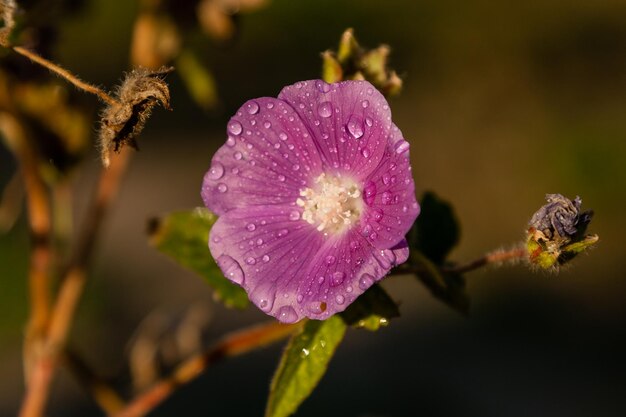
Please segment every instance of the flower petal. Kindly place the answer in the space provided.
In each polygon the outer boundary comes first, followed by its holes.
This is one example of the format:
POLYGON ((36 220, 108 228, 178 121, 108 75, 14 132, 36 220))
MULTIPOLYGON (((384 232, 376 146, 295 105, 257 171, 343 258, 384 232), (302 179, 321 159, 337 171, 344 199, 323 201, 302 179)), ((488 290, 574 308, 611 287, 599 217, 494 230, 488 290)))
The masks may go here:
POLYGON ((300 116, 311 133, 317 140, 318 150, 328 168, 352 173, 355 180, 361 180, 371 173, 381 161, 391 128, 391 112, 385 99, 368 81, 350 81, 328 84, 320 79, 300 82, 284 88, 277 98, 287 101, 300 116))
POLYGON ((304 317, 323 319, 343 310, 370 286, 384 277, 392 267, 407 260, 408 252, 406 241, 391 249, 374 250, 369 242, 356 231, 351 231, 340 237, 326 239, 312 227, 292 214, 292 206, 271 205, 266 207, 258 206, 234 209, 221 216, 211 230, 209 242, 210 251, 227 278, 240 285, 247 291, 251 301, 263 311, 283 322, 296 322, 304 317))
POLYGON ((300 283, 297 300, 303 315, 315 319, 325 319, 332 315, 342 311, 373 284, 379 281, 395 266, 406 261, 409 251, 405 240, 391 249, 375 250, 367 240, 354 230, 333 241, 327 241, 321 249, 300 283))
POLYGON ((227 278, 240 285, 247 291, 251 301, 267 314, 272 315, 284 322, 294 322, 302 319, 302 312, 297 308, 297 290, 304 277, 304 272, 315 259, 324 242, 323 236, 309 224, 301 220, 298 211, 287 205, 273 205, 269 206, 254 206, 230 210, 221 216, 211 230, 209 241, 210 251, 227 278))
POLYGON ((376 249, 384 249, 393 246, 402 240, 413 224, 420 211, 420 207, 416 199, 414 185, 409 157, 409 143, 404 140, 400 131, 394 124, 383 161, 364 183, 363 197, 366 209, 362 215, 360 227, 361 235, 366 237, 376 249))
POLYGON ((272 98, 259 98, 245 103, 227 125, 228 140, 213 156, 211 167, 204 177, 201 194, 206 206, 219 216, 232 208, 256 205, 293 204, 298 197, 299 189, 306 185, 321 172, 322 165, 319 153, 309 132, 291 106, 282 101, 272 98))

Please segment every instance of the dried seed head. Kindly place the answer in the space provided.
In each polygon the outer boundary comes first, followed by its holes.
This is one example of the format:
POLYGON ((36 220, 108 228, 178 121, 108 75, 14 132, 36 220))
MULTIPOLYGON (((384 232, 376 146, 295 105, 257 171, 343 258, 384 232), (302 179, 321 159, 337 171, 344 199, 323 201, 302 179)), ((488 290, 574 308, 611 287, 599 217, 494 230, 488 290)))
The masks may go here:
POLYGON ((151 70, 143 68, 136 69, 128 74, 116 92, 117 103, 108 104, 102 113, 99 140, 102 162, 105 167, 110 164, 110 151, 119 152, 126 144, 137 149, 136 137, 140 134, 154 106, 159 104, 165 108, 170 110, 170 95, 168 86, 164 79, 166 75, 174 70, 172 67, 163 67, 157 70, 151 70))
POLYGON ((16 1, 12 0, 0 0, 0 15, 2 19, 2 26, 0 29, 0 45, 6 47, 10 46, 9 38, 15 24, 14 16, 17 9, 16 1))

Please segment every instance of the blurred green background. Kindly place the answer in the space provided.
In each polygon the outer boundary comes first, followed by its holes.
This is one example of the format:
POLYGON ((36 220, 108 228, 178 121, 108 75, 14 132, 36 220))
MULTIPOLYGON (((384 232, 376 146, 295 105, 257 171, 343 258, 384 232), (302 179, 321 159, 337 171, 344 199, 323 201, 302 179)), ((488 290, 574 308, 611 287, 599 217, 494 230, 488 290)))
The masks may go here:
MULTIPOLYGON (((462 225, 462 239, 452 258, 466 261, 494 248, 510 245, 522 238, 527 221, 549 192, 582 197, 584 208, 596 211, 590 230, 601 237, 597 247, 558 274, 529 271, 522 266, 473 272, 467 277, 472 306, 470 318, 463 318, 433 299, 418 282, 405 276, 388 279, 384 286, 401 304, 402 317, 376 334, 351 330, 318 389, 296 415, 399 416, 626 416, 626 286, 624 267, 626 187, 626 4, 623 0, 518 2, 512 1, 305 1, 273 0, 267 7, 238 17, 239 33, 233 41, 219 45, 199 35, 188 39, 214 74, 221 104, 209 113, 197 108, 176 74, 171 76, 173 113, 157 109, 140 140, 140 148, 100 242, 91 277, 70 340, 100 374, 114 375, 125 366, 129 339, 140 322, 154 310, 175 314, 191 304, 209 304, 212 319, 205 337, 210 340, 230 329, 264 319, 259 311, 230 311, 213 302, 206 284, 148 247, 145 230, 148 217, 201 205, 199 186, 214 151, 224 142, 226 121, 247 98, 276 95, 287 84, 320 76, 320 52, 335 47, 344 28, 353 27, 361 44, 372 47, 384 42, 392 47, 391 65, 405 79, 404 93, 391 101, 394 120, 410 143, 417 193, 432 189, 453 203, 462 225)), ((81 12, 59 23, 62 30, 53 50, 55 60, 93 83, 112 86, 128 68, 129 43, 138 6, 134 1, 89 0, 81 12)), ((219 416, 261 415, 279 346, 218 364, 178 393, 152 415, 219 416)), ((0 415, 15 415, 23 392, 20 352, 27 307, 25 283, 28 241, 23 217, 9 233, 0 237, 0 415)), ((99 410, 67 373, 61 372, 53 391, 49 416, 97 415, 99 410)), ((81 215, 99 166, 97 151, 90 152, 76 178, 76 211, 81 215)), ((3 147, 0 151, 0 184, 5 184, 16 165, 3 147)))

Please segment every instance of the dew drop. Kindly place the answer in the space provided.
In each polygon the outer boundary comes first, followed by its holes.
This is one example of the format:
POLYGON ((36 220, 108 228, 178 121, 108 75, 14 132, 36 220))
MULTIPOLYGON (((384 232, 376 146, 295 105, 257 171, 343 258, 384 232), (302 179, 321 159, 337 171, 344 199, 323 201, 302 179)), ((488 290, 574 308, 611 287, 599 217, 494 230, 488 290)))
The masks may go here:
POLYGON ((289 213, 289 219, 293 221, 299 220, 300 218, 300 212, 295 210, 289 213))
POLYGON ((241 160, 243 156, 241 152, 238 151, 234 153, 233 156, 235 160, 241 160))
POLYGON ((369 148, 366 147, 361 150, 361 154, 364 156, 362 157, 369 158, 370 154, 370 152, 369 148))
POLYGON ((360 277, 359 282, 359 288, 363 290, 365 290, 369 288, 374 282, 374 280, 373 276, 367 273, 365 273, 360 277))
POLYGON ((229 136, 227 139, 226 144, 227 146, 232 147, 233 147, 236 143, 234 138, 229 136))
POLYGON ((325 261, 327 265, 331 265, 335 263, 337 257, 330 255, 325 258, 325 261))
POLYGON ((369 127, 371 127, 373 124, 373 120, 371 118, 367 117, 366 116, 365 121, 366 125, 369 127))
POLYGON ((393 196, 391 192, 387 191, 386 191, 382 193, 381 198, 381 202, 386 205, 388 205, 392 203, 393 201, 393 196))
POLYGON ((369 181, 364 188, 363 192, 364 196, 364 200, 366 204, 371 205, 374 201, 376 194, 376 186, 374 182, 370 181, 369 181))
POLYGON ((395 150, 397 154, 401 154, 409 150, 410 145, 407 141, 403 140, 401 140, 395 144, 395 150))
POLYGON ((286 178, 285 176, 281 174, 282 175, 278 175, 278 179, 280 182, 284 182, 286 178))
POLYGON ((316 82, 316 85, 319 91, 323 93, 326 93, 330 91, 331 87, 329 84, 323 81, 320 80, 316 82))
POLYGON ((327 102, 322 102, 318 107, 318 113, 320 117, 327 118, 331 116, 332 114, 332 106, 330 102, 326 101, 327 102))
POLYGON ((280 134, 279 132, 279 136, 278 134, 280 140, 285 141, 289 138, 288 137, 286 133, 285 132, 281 132, 280 134))
POLYGON ((209 178, 213 180, 217 180, 221 178, 224 174, 224 167, 221 163, 217 162, 215 162, 211 167, 209 171, 209 178))
POLYGON ((243 129, 241 123, 237 121, 231 121, 228 126, 228 132, 236 136, 241 134, 241 133, 243 129))
POLYGON ((264 242, 262 238, 258 238, 256 242, 257 245, 260 246, 264 243, 264 242))
POLYGON ((383 184, 388 185, 391 181, 391 177, 388 173, 384 173, 382 177, 382 180, 383 184))
POLYGON ((240 285, 242 285, 244 281, 244 273, 240 266, 238 262, 231 257, 227 255, 221 255, 217 260, 218 265, 228 279, 240 285))
POLYGON ((380 209, 374 209, 372 212, 372 217, 376 222, 380 222, 382 219, 384 214, 383 213, 380 209))
POLYGON ((369 101, 367 100, 363 100, 361 103, 361 104, 363 108, 367 108, 369 105, 369 101))
POLYGON ((279 237, 283 237, 287 235, 289 231, 287 230, 289 229, 282 229, 278 232, 277 236, 279 237))
POLYGON ((265 128, 269 129, 271 126, 271 122, 267 121, 265 121, 263 125, 265 128))
POLYGON ((331 287, 335 287, 340 285, 342 284, 344 280, 346 275, 344 272, 340 271, 336 271, 331 275, 330 284, 331 287))
POLYGON ((269 109, 273 109, 274 105, 272 102, 268 102, 270 103, 267 103, 266 107, 269 109))
POLYGON ((266 263, 269 262, 270 258, 270 256, 269 255, 265 255, 262 257, 262 261, 266 263))
POLYGON ((306 307, 308 311, 314 314, 319 314, 323 313, 326 309, 326 305, 327 304, 316 301, 317 302, 312 302, 307 305, 306 307))
POLYGON ((335 298, 336 303, 342 305, 345 301, 345 297, 342 295, 337 295, 335 298))
POLYGON ((293 323, 297 321, 298 320, 298 316, 295 310, 290 306, 284 306, 279 309, 278 314, 278 320, 284 323, 293 323))
POLYGON ((352 115, 351 115, 346 126, 349 133, 356 139, 358 139, 362 137, 364 133, 363 131, 363 127, 361 122, 356 116, 352 115))
POLYGON ((249 265, 254 265, 256 263, 256 259, 253 257, 249 257, 246 259, 246 263, 249 265))
POLYGON ((225 193, 228 189, 227 185, 223 183, 219 183, 221 184, 218 184, 217 189, 220 193, 225 193))
POLYGON ((249 101, 246 105, 246 110, 249 114, 253 115, 258 113, 259 111, 259 105, 254 101, 249 101))
POLYGON ((301 167, 297 164, 294 164, 292 167, 292 168, 294 171, 298 171, 300 168, 301 167))
POLYGON ((251 232, 255 230, 256 228, 255 224, 253 223, 249 223, 248 225, 247 223, 246 229, 251 232))
POLYGON ((298 303, 301 303, 302 302, 304 297, 303 296, 302 294, 298 294, 297 298, 296 299, 298 303))

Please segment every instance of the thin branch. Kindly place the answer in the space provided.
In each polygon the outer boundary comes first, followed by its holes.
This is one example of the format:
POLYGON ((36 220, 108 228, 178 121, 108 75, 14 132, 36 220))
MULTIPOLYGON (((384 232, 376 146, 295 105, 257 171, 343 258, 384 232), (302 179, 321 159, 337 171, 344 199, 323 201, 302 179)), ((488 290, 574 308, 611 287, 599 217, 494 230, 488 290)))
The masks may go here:
POLYGON ((32 363, 39 354, 48 323, 50 308, 50 267, 52 258, 51 239, 51 210, 50 197, 45 183, 40 173, 39 159, 29 139, 28 133, 16 117, 3 112, 0 116, 0 129, 18 161, 26 193, 27 213, 31 239, 31 247, 28 276, 30 305, 30 316, 28 321, 24 344, 24 357, 25 377, 28 382, 32 363))
POLYGON ((45 349, 35 366, 31 383, 28 385, 20 413, 20 417, 38 417, 42 415, 49 394, 50 384, 62 352, 64 348, 71 324, 86 281, 86 269, 92 254, 96 240, 107 210, 116 195, 122 178, 128 164, 130 152, 124 150, 113 159, 110 168, 101 170, 97 192, 88 213, 87 218, 75 251, 62 281, 56 301, 52 310, 45 349))
POLYGON ((156 383, 149 389, 132 400, 125 409, 113 416, 115 417, 139 417, 144 416, 165 400, 180 386, 190 382, 201 374, 208 366, 221 359, 245 353, 254 349, 273 343, 286 337, 299 328, 300 324, 285 325, 274 321, 233 333, 224 337, 221 341, 203 353, 193 357, 184 362, 174 371, 172 375, 156 383))
POLYGON ((467 263, 456 266, 448 267, 442 267, 442 272, 459 273, 471 272, 488 265, 505 263, 524 259, 529 255, 524 247, 516 247, 509 250, 498 250, 488 253, 484 256, 467 263))
POLYGON ((16 52, 26 57, 32 61, 44 67, 72 84, 83 91, 93 94, 100 98, 101 100, 110 105, 119 105, 119 102, 104 91, 96 86, 90 84, 81 80, 69 71, 56 64, 25 48, 19 46, 15 46, 11 48, 16 52))

